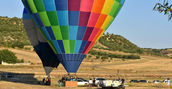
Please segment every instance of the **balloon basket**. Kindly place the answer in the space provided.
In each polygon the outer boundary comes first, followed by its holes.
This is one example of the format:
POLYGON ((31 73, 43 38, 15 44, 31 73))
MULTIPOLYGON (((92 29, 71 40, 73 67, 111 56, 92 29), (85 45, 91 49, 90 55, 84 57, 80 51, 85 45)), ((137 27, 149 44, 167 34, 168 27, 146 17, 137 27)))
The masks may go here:
POLYGON ((65 81, 65 87, 77 87, 77 81, 65 81))

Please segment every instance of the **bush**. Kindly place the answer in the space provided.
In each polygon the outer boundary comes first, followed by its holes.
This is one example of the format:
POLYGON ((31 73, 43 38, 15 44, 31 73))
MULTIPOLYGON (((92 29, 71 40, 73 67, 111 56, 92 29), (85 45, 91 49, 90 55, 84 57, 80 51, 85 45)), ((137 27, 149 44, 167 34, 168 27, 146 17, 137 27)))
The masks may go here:
POLYGON ((24 43, 17 41, 12 44, 12 48, 18 47, 19 48, 24 48, 24 43))
POLYGON ((15 55, 16 54, 6 49, 2 50, 0 50, 0 63, 2 63, 2 61, 9 63, 15 63, 20 62, 15 55))
POLYGON ((101 57, 97 55, 96 58, 97 59, 99 59, 101 57))
POLYGON ((93 56, 90 55, 88 55, 88 59, 89 59, 93 56))
POLYGON ((24 63, 24 59, 21 59, 20 62, 23 63, 24 63))
POLYGON ((140 56, 138 55, 132 55, 134 54, 129 55, 125 55, 115 54, 103 52, 94 50, 89 51, 89 54, 94 55, 95 55, 97 60, 98 56, 100 57, 101 55, 101 59, 105 60, 106 59, 110 58, 111 59, 115 58, 128 59, 140 59, 140 56))
POLYGON ((103 57, 101 57, 102 62, 106 61, 105 60, 105 58, 103 57))

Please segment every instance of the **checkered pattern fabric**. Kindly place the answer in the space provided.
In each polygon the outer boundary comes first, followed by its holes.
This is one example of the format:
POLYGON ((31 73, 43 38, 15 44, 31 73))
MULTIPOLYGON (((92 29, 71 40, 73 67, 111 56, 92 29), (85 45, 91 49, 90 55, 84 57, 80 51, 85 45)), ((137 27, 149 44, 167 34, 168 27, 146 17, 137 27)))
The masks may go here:
POLYGON ((93 46, 99 38, 107 29, 113 21, 117 15, 121 8, 125 0, 22 0, 25 7, 29 13, 32 17, 35 23, 47 40, 49 44, 52 48, 56 54, 60 55, 59 57, 61 61, 61 62, 65 60, 74 60, 74 56, 79 56, 80 61, 82 62, 82 61, 84 57, 89 51, 93 46), (69 55, 69 59, 68 58, 69 55))

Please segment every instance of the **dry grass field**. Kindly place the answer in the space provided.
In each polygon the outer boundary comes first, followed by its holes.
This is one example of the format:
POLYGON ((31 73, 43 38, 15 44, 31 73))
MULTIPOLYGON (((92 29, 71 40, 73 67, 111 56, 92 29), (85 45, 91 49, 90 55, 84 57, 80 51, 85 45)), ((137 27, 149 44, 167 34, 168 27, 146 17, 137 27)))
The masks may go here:
MULTIPOLYGON (((81 77, 88 79, 94 77, 104 77, 108 79, 110 79, 123 78, 127 80, 127 83, 129 86, 125 88, 127 89, 172 89, 172 86, 169 88, 164 84, 156 84, 150 83, 144 84, 140 83, 136 84, 131 84, 128 82, 132 79, 139 79, 137 80, 145 79, 150 81, 151 82, 154 80, 161 80, 161 81, 167 78, 168 77, 172 78, 172 59, 165 58, 161 57, 151 56, 146 56, 142 55, 140 60, 125 60, 125 61, 118 59, 113 59, 112 61, 108 62, 103 62, 96 60, 92 62, 86 61, 89 59, 85 59, 85 60, 81 65, 76 76, 81 77)), ((48 87, 49 86, 43 86, 38 84, 38 81, 41 81, 44 76, 44 70, 41 64, 41 62, 39 58, 35 53, 36 52, 27 51, 23 50, 11 49, 9 50, 14 51, 19 59, 24 59, 26 63, 27 62, 29 61, 33 63, 32 65, 26 66, 4 66, 0 65, 0 71, 3 72, 8 72, 13 73, 24 74, 28 75, 28 77, 22 76, 21 81, 16 81, 4 80, 0 81, 0 89, 60 89, 57 85, 57 81, 64 75, 67 73, 65 71, 61 64, 60 66, 51 73, 52 79, 52 86, 48 87)), ((91 89, 93 88, 89 88, 80 87, 76 89, 91 89)), ((70 89, 75 89, 76 88, 72 88, 70 89)), ((62 88, 62 89, 66 89, 65 88, 62 88)), ((67 89, 69 89, 70 88, 66 88, 67 89)))

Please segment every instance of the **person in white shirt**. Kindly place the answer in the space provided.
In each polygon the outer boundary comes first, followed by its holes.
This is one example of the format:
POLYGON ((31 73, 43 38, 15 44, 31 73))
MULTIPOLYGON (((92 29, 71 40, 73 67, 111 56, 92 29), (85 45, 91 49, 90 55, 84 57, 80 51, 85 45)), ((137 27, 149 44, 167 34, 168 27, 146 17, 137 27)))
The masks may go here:
POLYGON ((93 83, 93 80, 91 78, 89 81, 89 87, 92 87, 93 83))
POLYGON ((169 87, 170 86, 170 82, 171 82, 169 77, 168 79, 167 77, 167 86, 169 87))

